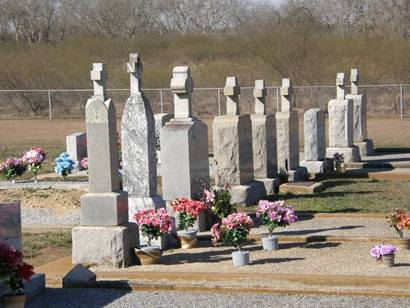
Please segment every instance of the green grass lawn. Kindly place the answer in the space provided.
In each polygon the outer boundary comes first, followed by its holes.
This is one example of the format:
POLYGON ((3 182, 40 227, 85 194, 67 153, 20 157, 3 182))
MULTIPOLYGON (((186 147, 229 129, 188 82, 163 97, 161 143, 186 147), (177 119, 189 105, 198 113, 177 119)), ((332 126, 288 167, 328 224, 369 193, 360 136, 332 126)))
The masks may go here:
MULTIPOLYGON (((387 213, 390 209, 401 208, 410 212, 410 181, 380 181, 369 179, 334 179, 324 181, 327 188, 322 192, 310 195, 279 194, 274 196, 271 200, 286 200, 288 204, 293 205, 297 211, 330 212, 328 213, 347 212, 358 212, 387 213)), ((242 205, 237 207, 241 210, 255 210, 256 206, 244 208, 242 205)))

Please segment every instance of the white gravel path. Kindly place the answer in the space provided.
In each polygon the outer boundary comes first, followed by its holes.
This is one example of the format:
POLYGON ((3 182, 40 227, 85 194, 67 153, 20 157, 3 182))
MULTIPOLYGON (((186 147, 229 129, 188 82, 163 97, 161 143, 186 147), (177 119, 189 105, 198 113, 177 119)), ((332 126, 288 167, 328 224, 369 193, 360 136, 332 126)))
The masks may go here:
POLYGON ((111 307, 220 307, 307 307, 311 308, 315 307, 370 307, 374 308, 383 307, 410 307, 410 298, 391 297, 333 296, 290 296, 278 295, 234 294, 196 293, 174 292, 132 292, 123 290, 101 289, 47 289, 46 292, 31 300, 26 304, 26 308, 48 307, 50 308, 111 307))

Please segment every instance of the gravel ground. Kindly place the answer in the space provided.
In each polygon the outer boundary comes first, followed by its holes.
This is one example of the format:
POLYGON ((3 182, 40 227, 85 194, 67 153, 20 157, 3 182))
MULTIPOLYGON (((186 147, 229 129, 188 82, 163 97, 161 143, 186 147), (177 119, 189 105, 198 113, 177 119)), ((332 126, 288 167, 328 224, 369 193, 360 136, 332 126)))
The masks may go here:
POLYGON ((75 225, 80 224, 81 220, 81 209, 72 210, 64 214, 58 213, 53 209, 49 208, 28 208, 22 207, 21 211, 22 223, 24 225, 75 225))
POLYGON ((84 181, 84 182, 79 181, 77 182, 72 181, 74 182, 66 181, 68 182, 60 181, 40 181, 37 183, 32 182, 34 181, 26 181, 16 182, 14 185, 12 182, 8 181, 0 181, 0 189, 4 189, 25 188, 44 188, 67 189, 88 189, 88 182, 84 181))
POLYGON ((123 269, 104 266, 91 268, 92 271, 161 271, 184 272, 204 272, 273 273, 326 274, 385 276, 410 276, 410 250, 400 248, 396 256, 395 267, 391 268, 386 268, 378 264, 370 257, 369 252, 374 243, 364 242, 343 242, 291 243, 281 244, 279 250, 270 252, 262 250, 261 245, 248 245, 243 249, 250 251, 250 266, 235 269, 232 265, 231 254, 234 250, 230 247, 211 247, 210 243, 203 242, 204 247, 191 249, 179 249, 166 251, 161 258, 161 264, 157 265, 135 266, 123 269))
POLYGON ((131 292, 122 290, 100 289, 47 289, 46 292, 35 298, 28 301, 25 308, 46 307, 62 307, 66 308, 93 307, 212 307, 313 307, 396 307, 410 307, 410 299, 397 297, 325 296, 300 296, 268 295, 242 294, 219 294, 172 292, 131 292))

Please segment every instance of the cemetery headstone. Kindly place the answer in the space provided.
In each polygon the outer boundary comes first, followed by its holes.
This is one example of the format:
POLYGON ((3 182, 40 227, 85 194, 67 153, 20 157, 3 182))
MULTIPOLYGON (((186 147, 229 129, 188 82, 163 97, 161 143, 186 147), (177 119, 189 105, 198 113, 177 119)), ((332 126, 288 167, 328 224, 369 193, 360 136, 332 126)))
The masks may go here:
POLYGON ((277 184, 274 179, 277 175, 276 140, 276 129, 275 116, 271 114, 267 116, 266 111, 265 100, 267 95, 267 91, 264 80, 256 80, 253 93, 255 100, 255 106, 254 108, 255 114, 251 115, 252 131, 253 156, 254 168, 254 178, 264 183, 267 195, 274 194, 277 184))
POLYGON ((351 88, 351 94, 346 95, 346 99, 353 99, 353 134, 354 144, 359 147, 360 155, 363 157, 373 155, 374 153, 373 143, 371 139, 368 139, 367 130, 367 109, 366 96, 359 93, 359 73, 358 69, 352 69, 350 74, 351 88))
POLYGON ((352 99, 345 99, 345 77, 344 73, 338 73, 336 78, 337 94, 337 98, 329 101, 328 107, 329 119, 329 146, 326 150, 326 157, 331 158, 337 153, 339 154, 343 154, 344 158, 344 162, 360 161, 360 155, 358 147, 354 146, 353 141, 353 103, 352 99))
POLYGON ((137 225, 128 223, 128 194, 120 189, 120 182, 118 168, 118 156, 115 106, 111 99, 106 97, 106 72, 102 63, 94 63, 91 73, 94 89, 94 95, 88 101, 86 107, 86 121, 87 145, 89 168, 89 192, 81 197, 81 226, 73 228, 72 235, 73 246, 72 251, 72 257, 73 263, 98 264, 109 264, 117 266, 127 266, 133 263, 135 254, 132 248, 137 247, 139 242, 137 225))
POLYGON ((87 138, 85 133, 83 132, 78 132, 80 133, 76 133, 66 136, 66 151, 69 155, 72 160, 76 163, 75 168, 75 170, 80 171, 82 170, 82 166, 80 164, 81 160, 86 157, 87 157, 87 138))

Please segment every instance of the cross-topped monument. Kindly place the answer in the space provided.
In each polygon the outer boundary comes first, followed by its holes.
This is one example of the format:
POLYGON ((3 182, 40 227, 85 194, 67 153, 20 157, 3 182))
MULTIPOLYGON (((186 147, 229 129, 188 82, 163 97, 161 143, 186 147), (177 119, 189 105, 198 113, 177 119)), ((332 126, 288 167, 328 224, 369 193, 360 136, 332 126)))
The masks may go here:
POLYGON ((358 93, 359 73, 358 69, 353 69, 352 68, 350 77, 351 85, 351 94, 353 95, 357 95, 360 93, 358 93))
POLYGON ((336 83, 337 89, 337 97, 336 99, 340 100, 344 100, 345 98, 345 74, 343 73, 337 73, 336 83))
POLYGON ((282 112, 291 111, 293 106, 294 100, 294 93, 293 84, 291 80, 287 78, 283 79, 282 80, 282 86, 280 90, 281 96, 281 110, 282 112))
POLYGON ((130 75, 130 90, 131 96, 137 93, 141 93, 142 83, 142 78, 143 66, 141 60, 141 55, 137 53, 131 53, 129 56, 129 61, 127 64, 127 71, 130 75))
POLYGON ((267 95, 267 90, 265 86, 265 81, 263 80, 255 80, 255 87, 253 93, 254 99, 255 97, 255 105, 254 110, 255 108, 255 114, 261 115, 265 115, 266 113, 265 99, 267 95))
POLYGON ((226 97, 226 114, 229 115, 239 115, 240 113, 239 103, 240 87, 236 76, 226 77, 226 83, 224 89, 224 94, 226 97))
POLYGON ((107 74, 104 68, 104 67, 103 63, 93 63, 92 69, 90 75, 93 82, 93 87, 94 93, 93 97, 99 98, 103 100, 104 102, 106 99, 106 86, 107 74))
POLYGON ((191 72, 188 66, 178 66, 173 68, 173 75, 170 86, 171 90, 174 94, 174 114, 175 118, 192 118, 192 110, 191 101, 193 89, 193 80, 191 76, 191 72))

